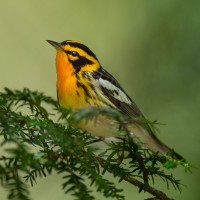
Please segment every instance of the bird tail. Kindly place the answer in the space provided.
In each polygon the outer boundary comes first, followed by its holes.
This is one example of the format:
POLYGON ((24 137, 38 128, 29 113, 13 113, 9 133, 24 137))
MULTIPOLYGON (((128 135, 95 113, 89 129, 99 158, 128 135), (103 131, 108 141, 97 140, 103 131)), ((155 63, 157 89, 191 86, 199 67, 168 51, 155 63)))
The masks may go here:
POLYGON ((153 152, 158 153, 161 155, 165 155, 163 156, 169 155, 173 158, 177 160, 182 160, 184 159, 181 155, 177 153, 172 149, 166 145, 161 141, 157 138, 149 126, 145 128, 137 124, 136 125, 132 125, 130 129, 131 131, 131 137, 132 135, 134 142, 135 140, 137 144, 139 143, 143 146, 148 148, 149 149, 153 152))

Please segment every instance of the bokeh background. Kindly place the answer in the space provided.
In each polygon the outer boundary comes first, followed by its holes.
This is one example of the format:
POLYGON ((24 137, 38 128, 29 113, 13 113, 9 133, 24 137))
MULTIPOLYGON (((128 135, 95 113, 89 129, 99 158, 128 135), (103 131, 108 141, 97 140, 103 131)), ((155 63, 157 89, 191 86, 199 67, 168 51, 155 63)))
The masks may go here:
MULTIPOLYGON (((190 161, 198 169, 194 169, 192 174, 184 172, 182 168, 175 169, 171 172, 184 183, 182 194, 170 187, 168 191, 164 184, 158 184, 169 196, 179 200, 185 200, 189 199, 196 200, 200 199, 199 181, 200 177, 199 167, 200 163, 200 122, 200 55, 200 1, 167 0, 141 1, 130 0, 120 1, 114 0, 106 1, 83 0, 31 1, 22 0, 12 1, 6 1, 0 0, 0 91, 5 87, 13 89, 21 89, 25 87, 43 92, 56 98, 55 84, 56 80, 54 63, 55 57, 55 50, 44 40, 49 39, 57 41, 62 41, 68 39, 74 39, 86 44, 97 54, 102 66, 115 76, 149 119, 155 119, 167 125, 159 126, 160 131, 159 137, 190 161)), ((62 179, 55 174, 51 177, 39 180, 37 185, 31 189, 31 197, 38 200, 73 199, 69 196, 63 194, 61 187, 62 179)), ((138 194, 138 190, 122 181, 120 187, 124 188, 125 199, 143 199, 150 196, 146 194, 138 194)), ((0 187, 0 199, 6 199, 6 192, 0 187)), ((105 199, 101 195, 96 199, 105 199)))

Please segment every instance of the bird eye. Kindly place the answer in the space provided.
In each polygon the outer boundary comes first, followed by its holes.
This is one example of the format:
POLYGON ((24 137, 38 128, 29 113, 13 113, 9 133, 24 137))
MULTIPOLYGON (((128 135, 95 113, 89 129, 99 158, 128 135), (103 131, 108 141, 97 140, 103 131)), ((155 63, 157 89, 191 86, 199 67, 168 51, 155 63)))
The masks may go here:
POLYGON ((78 56, 78 52, 74 51, 72 51, 71 54, 72 56, 77 57, 78 56))

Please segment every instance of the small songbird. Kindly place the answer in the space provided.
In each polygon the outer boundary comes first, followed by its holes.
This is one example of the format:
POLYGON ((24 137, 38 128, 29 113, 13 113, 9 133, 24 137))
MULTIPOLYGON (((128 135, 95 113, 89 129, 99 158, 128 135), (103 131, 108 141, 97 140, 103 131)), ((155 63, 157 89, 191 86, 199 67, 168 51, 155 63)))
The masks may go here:
MULTIPOLYGON (((124 115, 134 117, 145 117, 133 101, 126 93, 115 78, 102 67, 95 54, 85 45, 73 40, 67 40, 60 43, 55 41, 47 40, 47 41, 56 48, 56 60, 57 82, 57 94, 59 105, 66 108, 69 107, 74 110, 91 107, 103 107, 116 109, 124 115)), ((135 122, 128 126, 130 132, 133 138, 137 138, 141 143, 144 146, 154 152, 164 155, 169 153, 173 150, 160 141, 155 135, 152 129, 145 122, 141 123, 135 122)), ((79 127, 97 136, 105 137, 116 136, 117 125, 111 118, 99 115, 96 120, 91 120, 86 123, 80 123, 79 127)), ((173 151, 173 155, 175 159, 179 160, 183 159, 180 155, 173 151)))

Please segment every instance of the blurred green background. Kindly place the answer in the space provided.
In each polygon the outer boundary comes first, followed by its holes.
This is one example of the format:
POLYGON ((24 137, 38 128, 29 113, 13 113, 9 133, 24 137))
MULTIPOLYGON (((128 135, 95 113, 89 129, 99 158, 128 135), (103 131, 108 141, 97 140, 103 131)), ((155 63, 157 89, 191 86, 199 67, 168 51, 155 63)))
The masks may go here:
MULTIPOLYGON (((170 187, 168 191, 164 184, 158 184, 159 188, 164 190, 171 198, 184 200, 189 199, 196 200, 200 199, 199 181, 200 177, 199 167, 200 163, 200 122, 200 58, 199 54, 200 48, 200 5, 199 1, 170 0, 166 1, 137 1, 133 0, 119 1, 112 0, 108 1, 81 0, 33 1, 20 0, 16 1, 6 1, 0 0, 0 88, 1 92, 5 86, 14 89, 21 89, 25 87, 43 92, 56 98, 56 92, 55 85, 56 79, 54 63, 55 57, 55 50, 44 40, 49 39, 57 41, 62 41, 68 39, 75 39, 89 46, 97 55, 103 67, 115 76, 149 119, 155 119, 167 125, 159 126, 160 131, 159 137, 190 161, 198 169, 194 169, 192 174, 184 172, 182 167, 171 171, 184 184, 182 194, 170 187)), ((62 179, 55 174, 51 177, 38 180, 38 184, 31 190, 33 199, 41 200, 72 199, 70 196, 64 195, 61 189, 62 179)), ((146 194, 138 194, 138 190, 122 181, 120 187, 124 188, 127 199, 143 199, 150 196, 146 194)), ((0 187, 0 199, 6 199, 6 192, 0 187)), ((104 199, 104 197, 98 195, 97 199, 104 199)))

